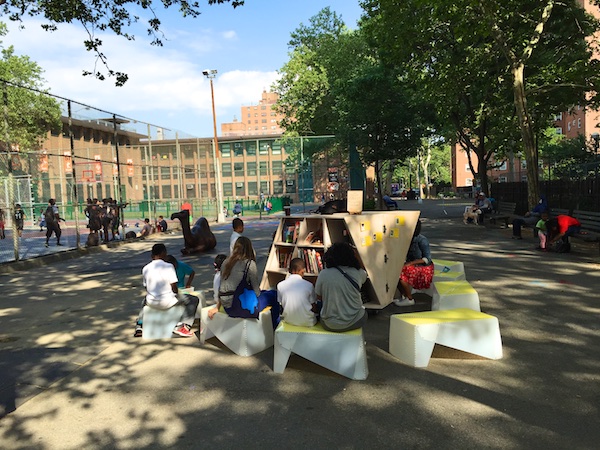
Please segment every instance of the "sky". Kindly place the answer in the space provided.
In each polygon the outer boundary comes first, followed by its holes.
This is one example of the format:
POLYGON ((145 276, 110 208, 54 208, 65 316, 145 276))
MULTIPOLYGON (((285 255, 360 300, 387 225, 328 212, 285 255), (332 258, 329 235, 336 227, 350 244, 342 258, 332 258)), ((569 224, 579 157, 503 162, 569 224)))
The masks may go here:
POLYGON ((114 87, 114 78, 103 81, 81 75, 84 70, 94 71, 95 54, 85 51, 83 44, 86 34, 81 24, 62 24, 56 32, 42 31, 39 18, 23 20, 24 29, 5 19, 10 32, 2 40, 3 47, 13 45, 17 55, 26 55, 43 69, 43 76, 51 93, 72 100, 73 117, 94 119, 108 116, 104 113, 87 108, 79 103, 132 119, 129 127, 145 133, 149 122, 153 136, 156 126, 164 128, 166 137, 212 137, 213 121, 209 81, 201 74, 204 69, 215 69, 219 72, 213 82, 218 132, 220 136, 220 124, 240 117, 240 106, 258 104, 263 90, 268 90, 278 76, 278 71, 288 60, 290 33, 301 24, 309 25, 309 19, 327 6, 340 15, 349 28, 354 29, 362 11, 357 0, 246 0, 245 5, 234 9, 230 4, 211 5, 205 0, 200 0, 202 13, 198 18, 182 18, 176 10, 157 10, 164 34, 162 47, 151 46, 143 23, 132 29, 136 37, 134 42, 108 33, 96 36, 103 40, 103 50, 111 69, 127 73, 130 78, 124 87, 114 87))

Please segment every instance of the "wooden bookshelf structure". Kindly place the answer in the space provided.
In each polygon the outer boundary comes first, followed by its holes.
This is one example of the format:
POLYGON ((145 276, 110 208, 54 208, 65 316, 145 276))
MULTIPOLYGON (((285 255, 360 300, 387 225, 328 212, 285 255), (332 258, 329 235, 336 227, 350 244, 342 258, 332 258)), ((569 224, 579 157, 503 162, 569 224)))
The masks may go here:
POLYGON ((376 211, 353 215, 345 213, 326 215, 288 216, 282 217, 275 236, 274 242, 267 260, 265 271, 261 283, 261 289, 274 289, 278 283, 287 277, 290 259, 297 257, 303 258, 307 266, 306 279, 315 283, 319 273, 323 268, 323 254, 333 243, 346 241, 356 248, 362 264, 368 274, 368 280, 365 287, 370 301, 364 306, 373 309, 382 309, 392 302, 401 271, 419 215, 419 211, 376 211))

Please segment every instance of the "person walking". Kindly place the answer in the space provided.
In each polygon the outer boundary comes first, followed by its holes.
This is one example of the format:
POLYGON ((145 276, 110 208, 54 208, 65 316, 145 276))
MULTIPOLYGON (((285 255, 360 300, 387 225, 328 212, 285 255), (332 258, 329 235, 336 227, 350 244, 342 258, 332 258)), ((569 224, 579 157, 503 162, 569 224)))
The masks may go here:
POLYGON ((14 220, 17 230, 18 237, 21 238, 22 236, 24 225, 24 221, 26 217, 26 216, 20 204, 16 204, 15 206, 15 210, 13 216, 14 220))

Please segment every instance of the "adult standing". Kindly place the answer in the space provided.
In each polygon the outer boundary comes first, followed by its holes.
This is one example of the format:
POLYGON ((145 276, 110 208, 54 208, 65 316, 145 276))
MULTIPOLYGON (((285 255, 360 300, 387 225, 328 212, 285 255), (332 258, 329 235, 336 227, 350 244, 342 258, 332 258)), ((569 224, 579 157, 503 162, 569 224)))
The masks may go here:
POLYGON ((427 238, 421 234, 422 223, 418 219, 407 255, 406 261, 403 267, 397 288, 402 293, 402 298, 392 300, 396 306, 411 306, 415 304, 412 294, 412 289, 426 289, 430 287, 434 273, 434 266, 431 255, 429 242, 427 238))
POLYGON ((46 234, 46 239, 45 246, 49 248, 49 240, 54 232, 57 242, 56 246, 60 246, 64 245, 60 243, 60 239, 62 232, 59 222, 61 219, 59 215, 59 211, 54 198, 50 198, 48 202, 48 206, 44 214, 47 229, 46 234))
POLYGON ((329 331, 340 332, 361 328, 367 322, 367 313, 362 302, 361 287, 367 279, 367 273, 361 267, 354 250, 348 243, 339 242, 332 245, 323 256, 326 268, 320 272, 315 287, 317 298, 322 300, 322 307, 320 315, 323 328, 329 331))

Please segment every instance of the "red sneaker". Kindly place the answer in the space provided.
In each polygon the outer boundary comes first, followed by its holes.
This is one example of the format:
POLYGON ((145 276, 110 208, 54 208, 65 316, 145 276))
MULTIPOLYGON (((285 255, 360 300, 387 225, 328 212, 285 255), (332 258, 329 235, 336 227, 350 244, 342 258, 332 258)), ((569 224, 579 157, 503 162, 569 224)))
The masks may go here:
POLYGON ((194 334, 186 325, 182 325, 178 327, 172 332, 180 336, 185 337, 192 337, 195 335, 194 334))

